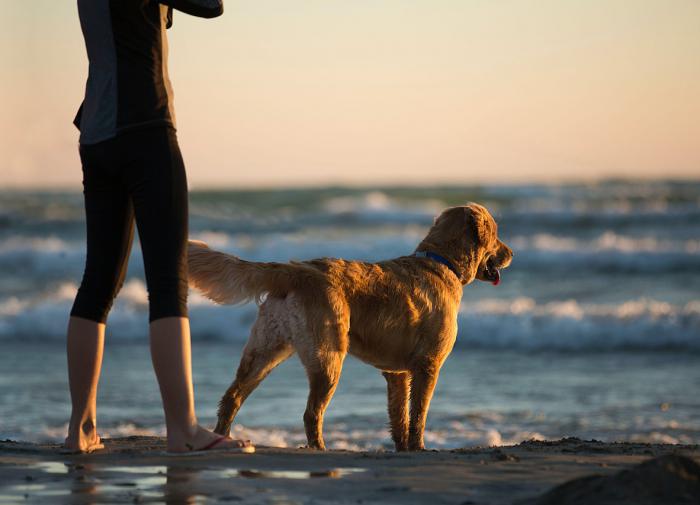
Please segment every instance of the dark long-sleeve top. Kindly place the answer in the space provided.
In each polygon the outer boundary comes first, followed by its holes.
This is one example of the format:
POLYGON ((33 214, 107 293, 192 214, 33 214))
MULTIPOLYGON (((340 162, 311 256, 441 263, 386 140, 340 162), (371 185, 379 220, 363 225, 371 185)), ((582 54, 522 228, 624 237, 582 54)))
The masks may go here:
POLYGON ((166 30, 173 25, 173 9, 199 17, 210 18, 223 14, 223 0, 78 0, 78 10, 89 62, 89 70, 84 99, 73 123, 80 129, 80 144, 93 144, 112 138, 125 131, 156 126, 175 126, 175 114, 173 106, 173 94, 168 72, 168 48, 166 30))

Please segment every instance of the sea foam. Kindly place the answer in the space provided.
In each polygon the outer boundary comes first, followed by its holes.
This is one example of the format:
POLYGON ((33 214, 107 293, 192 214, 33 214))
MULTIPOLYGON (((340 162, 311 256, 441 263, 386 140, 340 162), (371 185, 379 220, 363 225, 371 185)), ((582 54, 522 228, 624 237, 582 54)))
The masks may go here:
MULTIPOLYGON (((459 335, 457 343, 458 347, 501 348, 519 348, 527 350, 590 350, 683 348, 696 351, 700 350, 700 299, 678 305, 643 297, 618 303, 602 304, 581 303, 573 299, 541 303, 528 296, 506 300, 493 298, 464 302, 458 316, 459 335)), ((74 283, 62 283, 52 291, 26 298, 9 297, 0 301, 0 338, 8 340, 34 338, 62 339, 65 335, 65 325, 77 287, 74 283)), ((238 306, 217 306, 196 292, 191 292, 189 300, 190 316, 194 338, 218 341, 245 342, 258 308, 253 304, 238 306)), ((142 340, 147 332, 148 295, 144 282, 132 277, 123 286, 108 320, 110 334, 120 341, 142 340)))

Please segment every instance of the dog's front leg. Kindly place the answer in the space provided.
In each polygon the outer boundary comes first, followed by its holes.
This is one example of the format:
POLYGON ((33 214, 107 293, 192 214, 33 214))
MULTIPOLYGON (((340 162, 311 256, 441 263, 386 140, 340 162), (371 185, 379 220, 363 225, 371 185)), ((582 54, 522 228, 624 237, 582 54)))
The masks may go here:
POLYGON ((388 408, 392 437, 397 451, 408 451, 409 416, 408 402, 409 400, 409 382, 410 378, 409 373, 405 372, 394 373, 392 372, 382 372, 387 382, 388 398, 388 408))
POLYGON ((410 419, 408 441, 408 450, 413 451, 424 450, 424 444, 423 437, 428 409, 439 374, 439 368, 433 365, 427 365, 418 367, 411 372, 410 401, 410 419))

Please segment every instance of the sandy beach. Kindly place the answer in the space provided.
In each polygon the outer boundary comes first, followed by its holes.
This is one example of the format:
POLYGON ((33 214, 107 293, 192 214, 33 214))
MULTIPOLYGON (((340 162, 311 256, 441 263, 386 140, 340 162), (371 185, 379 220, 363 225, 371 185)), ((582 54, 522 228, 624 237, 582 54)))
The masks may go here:
MULTIPOLYGON (((216 453, 177 457, 165 455, 163 439, 152 437, 129 437, 105 440, 106 450, 90 455, 67 456, 59 454, 59 445, 40 445, 9 441, 0 442, 0 503, 210 503, 223 502, 293 504, 357 503, 448 504, 490 504, 537 503, 541 496, 554 487, 577 478, 593 475, 610 476, 656 457, 667 455, 685 456, 700 461, 700 446, 618 443, 584 441, 573 438, 550 442, 529 442, 497 448, 472 448, 414 453, 327 451, 259 447, 254 455, 216 453)), ((692 485, 698 486, 697 476, 689 476, 692 485)), ((667 503, 686 503, 678 500, 667 503)))

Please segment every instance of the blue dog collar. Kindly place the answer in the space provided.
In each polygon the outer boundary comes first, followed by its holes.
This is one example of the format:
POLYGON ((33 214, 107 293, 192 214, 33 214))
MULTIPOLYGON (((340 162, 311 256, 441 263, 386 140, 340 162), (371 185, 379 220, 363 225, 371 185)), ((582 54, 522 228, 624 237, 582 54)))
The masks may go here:
POLYGON ((457 277, 457 278, 461 280, 461 275, 451 262, 442 256, 438 254, 428 251, 420 251, 414 253, 414 257, 423 258, 429 258, 442 264, 449 268, 457 277))

